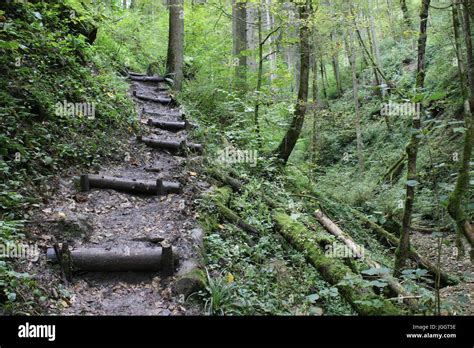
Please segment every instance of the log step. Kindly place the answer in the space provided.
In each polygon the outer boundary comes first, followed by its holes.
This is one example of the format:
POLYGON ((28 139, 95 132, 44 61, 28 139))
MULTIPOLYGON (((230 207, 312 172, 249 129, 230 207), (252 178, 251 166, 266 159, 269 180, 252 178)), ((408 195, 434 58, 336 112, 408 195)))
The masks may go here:
MULTIPOLYGON (((179 256, 168 243, 164 243, 162 247, 130 248, 126 247, 107 249, 95 247, 88 248, 82 247, 69 251, 67 256, 71 263, 70 265, 73 271, 121 272, 132 271, 161 271, 166 275, 171 275, 179 261, 179 256)), ((54 263, 58 262, 58 256, 53 248, 47 248, 47 261, 54 263)))
POLYGON ((148 146, 155 148, 169 150, 174 152, 178 155, 185 156, 188 150, 191 152, 202 153, 203 149, 202 144, 191 143, 187 143, 186 140, 179 141, 165 140, 156 139, 148 137, 137 136, 137 141, 145 143, 148 146))
POLYGON ((171 193, 177 193, 181 192, 181 187, 179 183, 163 181, 162 179, 152 180, 141 180, 121 178, 88 174, 83 174, 80 178, 81 191, 88 191, 92 188, 111 189, 133 193, 157 195, 163 195, 171 193))
POLYGON ((138 95, 136 91, 133 91, 133 96, 141 100, 154 102, 164 104, 169 104, 173 101, 172 100, 171 98, 161 97, 147 97, 149 96, 138 95))
POLYGON ((142 110, 142 114, 146 114, 151 116, 160 117, 179 117, 185 120, 186 118, 184 113, 180 111, 172 113, 164 111, 162 112, 155 112, 147 110, 144 107, 142 110))
POLYGON ((134 75, 130 75, 129 77, 132 81, 149 82, 163 82, 166 80, 162 77, 158 76, 148 76, 134 75))
POLYGON ((184 121, 160 121, 158 120, 148 119, 147 125, 155 127, 162 129, 171 131, 176 132, 187 128, 188 124, 184 121))

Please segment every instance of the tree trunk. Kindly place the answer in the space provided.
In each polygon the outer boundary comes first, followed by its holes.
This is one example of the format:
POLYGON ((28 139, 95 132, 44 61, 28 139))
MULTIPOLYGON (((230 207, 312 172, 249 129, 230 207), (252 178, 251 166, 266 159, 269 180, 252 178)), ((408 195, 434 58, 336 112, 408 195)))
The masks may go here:
POLYGON ((398 315, 402 312, 388 300, 374 293, 371 289, 359 287, 350 286, 341 282, 346 275, 356 276, 350 268, 343 264, 340 259, 327 257, 324 252, 320 243, 323 242, 318 235, 307 230, 304 225, 295 221, 288 215, 281 212, 271 214, 277 230, 295 249, 305 253, 307 259, 317 270, 326 281, 337 288, 342 295, 360 315, 398 315), (378 308, 368 305, 364 305, 365 301, 370 301, 375 299, 382 305, 378 308))
POLYGON ((233 39, 234 39, 234 53, 238 61, 236 65, 236 73, 237 87, 241 89, 246 89, 246 85, 247 57, 243 52, 247 49, 247 27, 246 23, 247 15, 247 0, 236 0, 234 3, 234 15, 233 19, 234 23, 235 31, 233 39))
POLYGON ((375 62, 377 67, 381 67, 379 68, 382 69, 380 54, 380 51, 378 43, 376 30, 375 25, 375 23, 372 10, 372 4, 373 6, 372 0, 369 0, 368 4, 369 24, 370 36, 372 44, 373 50, 373 55, 375 58, 375 62))
POLYGON ((452 6, 454 34, 461 88, 464 102, 464 116, 466 129, 462 158, 454 191, 451 194, 448 201, 448 213, 455 222, 458 236, 457 243, 459 255, 463 255, 462 235, 466 238, 471 246, 471 259, 474 259, 474 230, 469 220, 469 217, 462 207, 462 203, 469 188, 470 182, 470 160, 472 153, 472 144, 474 140, 474 120, 472 112, 474 105, 474 65, 472 53, 472 42, 470 34, 470 20, 467 9, 464 4, 463 8, 453 0, 452 6), (466 56, 468 84, 469 89, 466 88, 466 72, 464 60, 462 56, 462 48, 459 27, 459 13, 462 13, 463 19, 463 31, 466 47, 466 56))
POLYGON ((247 20, 246 27, 247 45, 246 50, 251 52, 247 57, 247 66, 250 72, 257 72, 257 62, 255 56, 255 52, 257 49, 258 44, 257 39, 257 32, 256 34, 257 27, 258 15, 258 11, 260 11, 258 3, 250 2, 247 5, 246 22, 247 20))
POLYGON ((261 8, 259 7, 257 11, 258 23, 258 71, 256 91, 257 97, 256 95, 256 100, 254 108, 254 121, 257 137, 258 142, 261 146, 260 130, 259 123, 259 117, 260 95, 260 91, 262 83, 263 73, 263 48, 265 43, 262 37, 262 17, 261 8))
POLYGON ((183 9, 184 0, 169 0, 169 33, 168 46, 167 63, 166 65, 168 74, 172 74, 174 83, 173 84, 173 88, 178 91, 181 90, 183 77, 184 55, 184 7, 183 9))
MULTIPOLYGON (((368 267, 377 269, 382 268, 380 264, 372 260, 365 252, 364 248, 356 243, 354 241, 350 236, 341 230, 337 224, 336 224, 324 214, 319 210, 318 210, 313 214, 318 221, 327 231, 335 236, 342 242, 346 245, 355 257, 360 256, 362 260, 368 267)), ((399 296, 406 297, 410 297, 411 294, 407 292, 399 282, 394 278, 387 274, 380 277, 387 281, 388 285, 392 292, 399 296)), ((410 304, 414 305, 414 303, 410 303, 410 304)))
MULTIPOLYGON (((273 15, 271 11, 272 5, 272 0, 267 0, 266 5, 265 14, 266 18, 266 22, 265 29, 270 32, 273 30, 274 26, 274 19, 273 15)), ((273 82, 276 77, 275 72, 277 69, 277 53, 273 53, 269 55, 270 67, 270 82, 273 82)), ((273 39, 271 36, 269 39, 269 44, 271 50, 272 48, 273 39)))
POLYGON ((306 0, 306 4, 299 5, 300 23, 300 55, 301 67, 299 83, 299 88, 296 108, 293 117, 290 127, 275 152, 278 158, 285 164, 286 164, 293 150, 300 135, 303 124, 306 111, 308 95, 309 74, 310 56, 310 50, 309 35, 310 31, 308 21, 311 9, 311 0, 306 0))
POLYGON ((406 0, 400 0, 400 4, 403 15, 404 22, 407 29, 410 30, 411 30, 412 26, 411 18, 407 7, 406 0))
POLYGON ((363 154, 363 144, 361 128, 360 121, 359 98, 358 90, 359 88, 359 84, 356 71, 356 51, 354 43, 354 32, 351 26, 349 29, 349 47, 348 45, 349 52, 348 52, 350 59, 352 75, 353 87, 353 96, 355 115, 355 127, 356 133, 357 153, 358 157, 359 169, 360 173, 363 174, 365 169, 365 166, 363 154))
MULTIPOLYGON (((400 239, 400 243, 396 253, 395 265, 394 269, 395 275, 398 275, 405 266, 410 254, 410 237, 411 221, 415 195, 415 188, 417 176, 417 169, 416 169, 419 140, 418 136, 421 130, 421 115, 413 114, 412 126, 413 130, 410 141, 406 148, 407 156, 407 173, 406 196, 402 221, 402 229, 400 239)), ((427 36, 427 29, 430 1, 432 0, 422 0, 422 4, 420 12, 420 29, 418 43, 418 57, 416 83, 415 89, 419 92, 423 89, 425 78, 425 55, 427 36)))

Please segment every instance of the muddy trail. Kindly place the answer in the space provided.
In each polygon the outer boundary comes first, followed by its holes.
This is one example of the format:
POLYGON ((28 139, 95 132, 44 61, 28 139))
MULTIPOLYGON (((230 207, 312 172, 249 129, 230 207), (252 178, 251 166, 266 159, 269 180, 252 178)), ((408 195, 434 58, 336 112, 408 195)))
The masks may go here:
POLYGON ((153 148, 136 138, 124 139, 124 161, 118 165, 104 165, 98 170, 86 174, 119 178, 156 183, 158 179, 181 186, 181 191, 156 194, 131 193, 118 190, 91 187, 89 191, 83 192, 78 188, 78 174, 57 179, 57 192, 48 204, 41 207, 39 220, 53 222, 32 226, 30 232, 42 250, 56 243, 68 242, 70 250, 87 249, 113 250, 126 253, 161 249, 161 245, 172 245, 174 255, 180 255, 170 276, 158 270, 145 272, 135 271, 120 272, 90 271, 74 272, 71 282, 65 281, 60 266, 54 266, 43 257, 30 269, 51 292, 57 302, 50 305, 48 312, 52 314, 73 315, 175 315, 198 314, 199 309, 187 307, 176 290, 177 276, 197 263, 203 234, 197 222, 194 204, 197 193, 207 189, 208 185, 200 180, 192 168, 192 163, 201 157, 199 152, 192 152, 182 148, 182 140, 189 141, 189 127, 181 129, 184 116, 179 108, 168 103, 170 96, 165 87, 153 81, 132 81, 130 94, 136 103, 143 139, 180 143, 178 150, 153 148), (178 122, 178 127, 168 130, 149 124, 149 119, 159 122, 178 122))

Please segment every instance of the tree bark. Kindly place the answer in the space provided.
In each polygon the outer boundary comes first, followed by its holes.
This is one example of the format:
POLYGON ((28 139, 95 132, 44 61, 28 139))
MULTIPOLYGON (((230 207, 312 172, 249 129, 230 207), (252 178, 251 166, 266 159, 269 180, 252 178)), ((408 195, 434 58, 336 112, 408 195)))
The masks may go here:
POLYGON ((299 6, 300 22, 300 53, 301 67, 299 83, 299 88, 296 108, 293 117, 290 127, 275 152, 279 160, 286 164, 293 150, 300 135, 304 121, 307 105, 308 94, 309 72, 310 59, 309 26, 308 21, 311 9, 310 10, 311 0, 306 0, 305 4, 299 6))
POLYGON ((360 121, 359 98, 358 90, 359 88, 359 84, 356 71, 356 50, 354 44, 354 32, 351 26, 349 29, 349 54, 351 65, 353 88, 353 96, 355 115, 355 125, 356 135, 357 151, 359 167, 359 171, 362 175, 365 170, 365 163, 363 155, 363 144, 361 128, 360 121))
POLYGON ((246 23, 247 17, 247 0, 236 0, 233 4, 234 8, 233 11, 234 15, 233 18, 235 31, 233 39, 234 54, 238 61, 236 65, 236 77, 237 87, 241 89, 246 89, 247 69, 247 56, 243 53, 247 48, 247 27, 246 23))
MULTIPOLYGON (((156 271, 163 270, 168 273, 174 271, 174 264, 177 260, 178 256, 170 247, 164 254, 162 248, 152 248, 132 249, 125 247, 115 248, 110 250, 99 248, 85 248, 83 247, 70 251, 72 269, 78 271, 114 272, 133 271, 156 271), (173 265, 169 267, 162 268, 167 265, 173 265)), ((52 249, 48 249, 47 254, 49 262, 58 262, 56 255, 52 249)))
POLYGON ((404 22, 407 29, 411 31, 412 25, 411 19, 406 2, 406 0, 400 0, 400 4, 403 15, 404 22))
POLYGON ((169 33, 168 44, 167 63, 166 65, 168 74, 172 74, 173 78, 173 88, 178 91, 180 91, 182 86, 184 61, 184 0, 169 0, 169 33))
MULTIPOLYGON (((415 184, 417 177, 417 167, 416 169, 419 140, 419 134, 421 130, 421 115, 413 114, 412 126, 413 130, 410 141, 406 148, 407 156, 407 173, 406 196, 402 221, 402 227, 399 246, 396 252, 394 274, 398 275, 405 266, 410 254, 410 233, 413 208, 415 196, 415 184)), ((427 31, 429 8, 431 0, 422 0, 420 15, 420 26, 418 44, 418 54, 416 84, 416 90, 419 94, 424 87, 425 75, 425 54, 427 38, 427 31)))
POLYGON ((355 275, 350 268, 343 264, 340 259, 327 257, 321 248, 320 243, 321 241, 316 234, 309 231, 300 223, 295 221, 289 216, 281 212, 272 213, 273 220, 277 230, 295 249, 305 253, 307 259, 318 271, 325 280, 332 285, 336 286, 342 295, 360 315, 394 315, 401 314, 401 311, 390 302, 367 288, 353 287, 340 282, 347 276, 345 275, 355 275), (374 300, 377 299, 383 305, 379 308, 365 305, 363 300, 374 300))
POLYGON ((469 173, 474 137, 474 119, 472 111, 474 106, 474 64, 472 50, 472 43, 470 25, 470 19, 466 5, 462 7, 453 0, 452 4, 453 24, 457 57, 461 88, 464 102, 464 117, 466 130, 465 134, 463 152, 454 191, 450 194, 448 202, 448 213, 455 222, 457 233, 457 244, 460 256, 464 250, 460 236, 464 236, 471 246, 471 260, 474 260, 474 229, 470 222, 468 214, 463 209, 462 204, 469 189, 470 181, 470 177, 469 173), (459 13, 462 13, 463 19, 463 31, 466 48, 466 67, 462 55, 462 48, 459 26, 459 13), (468 79, 465 78, 466 70, 468 79))
MULTIPOLYGON (((313 214, 318 221, 327 231, 335 236, 342 242, 350 249, 354 256, 362 255, 364 263, 371 268, 381 268, 381 265, 374 261, 366 255, 363 247, 354 242, 352 238, 341 230, 335 223, 319 210, 318 210, 313 214)), ((411 296, 396 279, 388 275, 381 276, 382 278, 387 281, 388 285, 394 294, 404 297, 408 297, 411 296)), ((413 305, 415 303, 409 303, 413 305)))

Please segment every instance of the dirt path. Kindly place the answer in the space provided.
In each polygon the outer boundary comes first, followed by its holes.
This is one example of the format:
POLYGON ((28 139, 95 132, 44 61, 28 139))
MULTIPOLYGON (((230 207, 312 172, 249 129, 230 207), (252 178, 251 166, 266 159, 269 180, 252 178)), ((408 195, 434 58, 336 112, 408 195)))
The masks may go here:
MULTIPOLYGON (((178 251, 181 265, 197 258, 202 234, 195 218, 193 203, 197 192, 207 188, 207 184, 199 180, 189 167, 193 157, 177 157, 164 150, 151 149, 134 138, 125 140, 124 162, 117 166, 103 166, 96 174, 138 179, 162 180, 180 182, 183 188, 182 193, 159 196, 136 195, 107 189, 93 189, 87 192, 79 192, 73 176, 59 180, 57 193, 50 203, 42 207, 40 219, 63 220, 58 224, 36 226, 31 232, 42 248, 56 242, 68 241, 72 247, 129 248, 157 247, 156 240, 166 240, 178 251)), ((58 269, 54 269, 42 259, 34 271, 43 273, 40 278, 46 283, 55 284, 52 293, 58 300, 59 305, 51 304, 50 313, 78 315, 173 315, 196 314, 196 309, 186 308, 174 290, 176 276, 162 277, 159 273, 117 272, 112 273, 92 272, 75 274, 72 284, 60 285, 58 269)), ((135 99, 140 116, 140 122, 144 135, 173 140, 187 139, 187 131, 183 130, 176 133, 149 127, 145 122, 150 118, 173 121, 181 120, 179 109, 153 102, 135 99), (166 116, 155 117, 143 112, 143 108, 151 112, 165 112, 166 116)), ((132 82, 131 89, 141 95, 156 97, 168 97, 167 92, 156 89, 156 84, 141 82, 132 82)))

